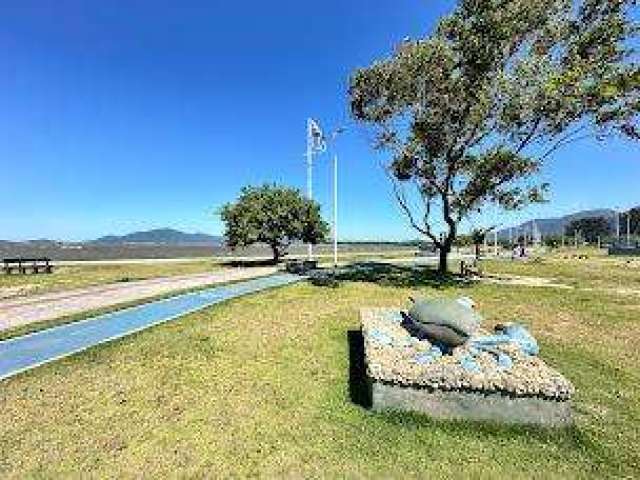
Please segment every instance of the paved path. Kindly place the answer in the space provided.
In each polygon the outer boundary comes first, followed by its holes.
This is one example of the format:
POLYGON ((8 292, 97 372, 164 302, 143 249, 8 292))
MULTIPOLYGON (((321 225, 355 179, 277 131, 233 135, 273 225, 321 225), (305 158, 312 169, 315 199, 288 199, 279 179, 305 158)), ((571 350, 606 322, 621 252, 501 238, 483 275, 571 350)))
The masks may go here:
POLYGON ((92 310, 166 294, 174 291, 259 277, 273 274, 277 271, 275 267, 224 269, 209 273, 160 278, 97 286, 5 300, 0 302, 0 331, 25 324, 53 319, 92 310))
POLYGON ((303 277, 284 273, 185 294, 170 298, 60 326, 0 342, 0 380, 17 374, 21 372, 109 341, 126 336, 150 327, 227 300, 267 289, 299 282, 303 277))

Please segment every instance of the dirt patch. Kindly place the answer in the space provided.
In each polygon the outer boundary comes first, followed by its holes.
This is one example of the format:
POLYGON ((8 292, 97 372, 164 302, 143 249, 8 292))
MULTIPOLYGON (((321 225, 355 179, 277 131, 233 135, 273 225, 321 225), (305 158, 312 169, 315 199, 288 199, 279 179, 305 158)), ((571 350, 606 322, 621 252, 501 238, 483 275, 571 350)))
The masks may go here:
POLYGON ((538 287, 545 287, 565 289, 575 289, 572 286, 557 282, 557 280, 552 278, 536 277, 525 276, 507 275, 501 274, 503 275, 486 275, 478 278, 479 281, 486 283, 517 286, 538 287))
POLYGON ((0 288, 0 300, 2 300, 16 297, 26 295, 38 288, 36 285, 20 285, 22 286, 8 287, 0 288))
POLYGON ((631 288, 623 287, 612 288, 606 287, 595 288, 589 287, 577 287, 558 282, 557 279, 552 278, 540 277, 509 275, 504 274, 498 275, 495 274, 491 275, 485 275, 481 277, 477 277, 475 280, 485 283, 514 286, 537 287, 542 287, 571 290, 591 291, 601 293, 605 293, 622 296, 640 296, 640 290, 631 288))

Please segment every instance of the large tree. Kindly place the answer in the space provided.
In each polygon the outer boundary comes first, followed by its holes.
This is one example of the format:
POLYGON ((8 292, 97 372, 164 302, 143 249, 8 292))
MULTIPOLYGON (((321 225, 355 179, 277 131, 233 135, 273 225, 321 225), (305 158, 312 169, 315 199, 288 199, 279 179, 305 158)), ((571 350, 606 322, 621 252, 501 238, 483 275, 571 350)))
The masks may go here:
POLYGON ((388 169, 399 205, 415 229, 429 238, 440 251, 440 271, 447 271, 447 258, 462 222, 492 203, 509 210, 543 200, 547 185, 539 182, 537 175, 544 161, 559 148, 590 135, 600 139, 616 134, 639 140, 638 120, 640 108, 640 71, 633 48, 639 28, 633 21, 633 0, 460 0, 454 12, 441 20, 431 37, 403 42, 391 57, 355 72, 351 79, 349 93, 352 116, 376 128, 376 147, 392 153, 388 169))
POLYGON ((227 245, 233 248, 259 243, 264 243, 272 249, 274 264, 280 260, 292 242, 299 241, 308 242, 313 244, 324 241, 329 229, 327 223, 322 219, 319 204, 304 197, 297 189, 268 184, 261 186, 248 186, 243 188, 237 201, 222 206, 221 217, 225 225, 225 237, 227 245))

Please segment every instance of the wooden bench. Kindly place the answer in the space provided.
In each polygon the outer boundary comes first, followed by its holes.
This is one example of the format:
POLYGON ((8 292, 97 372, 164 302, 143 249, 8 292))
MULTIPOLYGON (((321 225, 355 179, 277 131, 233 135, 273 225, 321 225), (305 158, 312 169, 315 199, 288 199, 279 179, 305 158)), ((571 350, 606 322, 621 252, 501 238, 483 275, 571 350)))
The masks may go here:
POLYGON ((460 263, 460 275, 464 277, 478 276, 482 276, 482 270, 480 265, 477 260, 469 261, 462 260, 460 263))
POLYGON ((29 272, 33 274, 45 273, 49 274, 53 272, 53 266, 51 263, 51 259, 45 257, 41 258, 13 258, 3 259, 3 272, 6 274, 18 273, 19 274, 26 274, 29 272))

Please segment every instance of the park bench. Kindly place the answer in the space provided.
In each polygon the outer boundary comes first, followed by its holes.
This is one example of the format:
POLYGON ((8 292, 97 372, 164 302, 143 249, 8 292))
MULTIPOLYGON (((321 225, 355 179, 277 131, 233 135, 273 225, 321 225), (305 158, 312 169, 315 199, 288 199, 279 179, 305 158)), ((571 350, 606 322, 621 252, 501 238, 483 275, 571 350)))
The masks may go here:
POLYGON ((286 270, 288 273, 299 274, 305 274, 310 271, 317 269, 318 265, 318 262, 314 260, 291 260, 286 262, 286 270))
POLYGON ((461 260, 460 265, 460 275, 464 277, 482 276, 482 270, 480 265, 477 260, 469 261, 461 260))
POLYGON ((49 274, 53 272, 53 266, 51 263, 51 259, 45 257, 41 258, 11 258, 3 259, 3 272, 6 274, 10 274, 14 273, 23 274, 30 272, 34 274, 44 273, 49 274))

